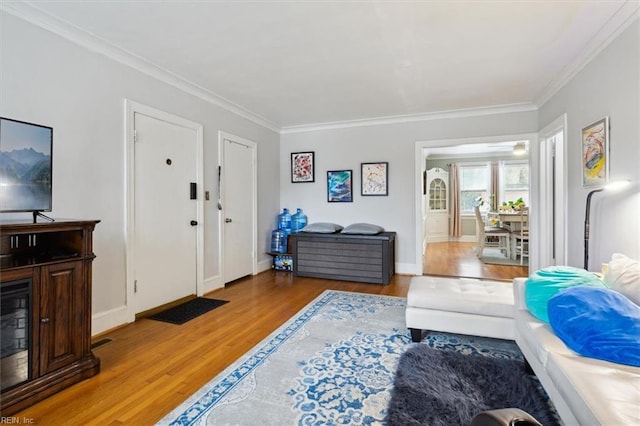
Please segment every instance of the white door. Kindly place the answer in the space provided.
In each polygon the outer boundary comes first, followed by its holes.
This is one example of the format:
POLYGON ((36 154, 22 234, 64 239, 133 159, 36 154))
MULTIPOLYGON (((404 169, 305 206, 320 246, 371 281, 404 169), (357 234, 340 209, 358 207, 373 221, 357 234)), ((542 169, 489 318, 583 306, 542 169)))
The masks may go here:
POLYGON ((229 282, 254 273, 254 263, 256 247, 256 175, 255 156, 256 146, 252 142, 225 134, 222 138, 222 215, 223 237, 223 279, 225 284, 229 282))
POLYGON ((197 132, 192 129, 136 112, 134 116, 135 135, 134 148, 134 260, 135 312, 139 313, 197 292, 196 254, 197 250, 197 201, 191 197, 191 183, 197 183, 197 132))

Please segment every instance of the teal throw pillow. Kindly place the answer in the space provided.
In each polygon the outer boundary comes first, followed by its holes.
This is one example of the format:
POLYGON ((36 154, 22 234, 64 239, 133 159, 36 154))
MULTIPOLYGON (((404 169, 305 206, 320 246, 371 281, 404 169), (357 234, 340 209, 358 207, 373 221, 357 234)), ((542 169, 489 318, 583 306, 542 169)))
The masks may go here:
POLYGON ((605 288, 605 284, 593 274, 583 269, 567 266, 554 266, 541 269, 533 273, 526 281, 524 295, 527 308, 531 314, 540 320, 548 323, 549 321, 547 306, 549 299, 555 295, 558 291, 575 286, 585 285, 605 288))

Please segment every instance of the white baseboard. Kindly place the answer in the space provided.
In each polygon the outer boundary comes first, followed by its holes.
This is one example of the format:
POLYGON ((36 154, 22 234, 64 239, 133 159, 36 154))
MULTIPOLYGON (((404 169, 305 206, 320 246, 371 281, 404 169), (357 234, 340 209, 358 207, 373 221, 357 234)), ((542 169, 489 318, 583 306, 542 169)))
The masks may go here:
POLYGON ((475 242, 477 241, 477 237, 474 235, 465 235, 456 239, 455 242, 475 242))
POLYGON ((204 294, 208 293, 214 290, 224 287, 224 283, 222 282, 222 278, 220 275, 210 276, 212 277, 205 278, 203 285, 204 283, 204 294))
MULTIPOLYGON (((131 314, 127 306, 125 305, 92 315, 92 336, 94 336, 115 328, 135 321, 135 314, 131 314)), ((204 280, 204 293, 207 293, 219 288, 223 287, 221 276, 213 276, 204 280)))
POLYGON ((91 335, 94 336, 123 325, 135 321, 135 315, 131 315, 127 306, 122 306, 107 311, 92 315, 92 326, 91 335))
POLYGON ((395 263, 395 272, 399 274, 414 275, 422 275, 422 265, 418 265, 406 263, 395 263))
POLYGON ((257 267, 257 273, 260 273, 265 271, 271 269, 271 268, 273 264, 273 260, 271 259, 266 259, 268 260, 263 260, 258 262, 257 267))
MULTIPOLYGON (((217 275, 206 278, 204 281, 204 292, 205 294, 210 292, 224 287, 224 283, 221 275, 217 275)), ((273 262, 269 259, 257 262, 257 269, 256 274, 271 269, 272 263, 273 262)))

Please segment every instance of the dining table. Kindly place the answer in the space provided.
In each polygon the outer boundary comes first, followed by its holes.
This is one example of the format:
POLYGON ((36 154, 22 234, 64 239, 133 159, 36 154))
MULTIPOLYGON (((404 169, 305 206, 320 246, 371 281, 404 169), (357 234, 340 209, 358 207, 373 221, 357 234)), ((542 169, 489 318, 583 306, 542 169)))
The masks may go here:
POLYGON ((513 232, 520 231, 523 221, 528 222, 528 215, 522 215, 520 211, 505 211, 493 212, 489 215, 494 215, 501 227, 505 228, 513 232))
MULTIPOLYGON (((520 211, 514 210, 504 210, 495 212, 489 212, 488 217, 491 224, 495 223, 495 226, 499 226, 513 233, 519 233, 522 227, 522 223, 525 222, 525 226, 528 226, 528 215, 526 214, 522 215, 520 211)), ((510 246, 511 258, 515 258, 515 248, 510 246)), ((513 246, 514 242, 510 240, 509 244, 513 246)))

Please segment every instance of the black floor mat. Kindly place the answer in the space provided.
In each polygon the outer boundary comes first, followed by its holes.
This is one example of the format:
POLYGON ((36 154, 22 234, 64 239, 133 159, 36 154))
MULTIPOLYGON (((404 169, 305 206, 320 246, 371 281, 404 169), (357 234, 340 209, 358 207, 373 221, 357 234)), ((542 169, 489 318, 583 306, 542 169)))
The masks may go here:
POLYGON ((177 324, 182 324, 201 315, 227 303, 229 301, 215 299, 201 298, 195 298, 184 303, 161 312, 148 317, 149 319, 177 324))

